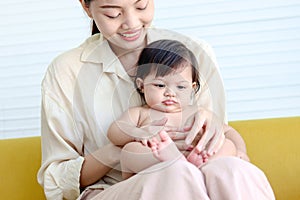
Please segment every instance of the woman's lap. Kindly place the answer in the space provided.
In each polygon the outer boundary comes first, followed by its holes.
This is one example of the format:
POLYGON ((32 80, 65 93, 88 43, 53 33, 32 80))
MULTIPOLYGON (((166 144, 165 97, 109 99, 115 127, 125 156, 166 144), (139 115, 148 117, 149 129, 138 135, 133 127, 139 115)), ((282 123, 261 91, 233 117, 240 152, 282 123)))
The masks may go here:
POLYGON ((125 199, 132 200, 154 200, 152 199, 162 200, 169 199, 180 200, 184 199, 189 200, 195 199, 195 196, 199 197, 204 200, 208 198, 203 179, 202 173, 195 167, 191 164, 181 160, 177 160, 175 161, 171 161, 160 163, 145 170, 126 180, 116 184, 105 190, 92 199, 98 199, 121 200, 125 199), (194 176, 193 180, 190 179, 194 176))
POLYGON ((93 199, 107 199, 112 200, 123 199, 136 200, 141 199, 150 200, 155 199, 159 200, 168 199, 183 199, 187 200, 200 199, 211 199, 216 200, 223 199, 275 199, 271 188, 263 172, 253 165, 234 157, 222 157, 210 161, 199 169, 185 161, 179 160, 160 163, 145 170, 127 180, 123 181, 112 186, 98 194, 93 199))
POLYGON ((212 160, 207 163, 200 168, 205 178, 205 182, 208 193, 211 199, 217 200, 220 199, 250 200, 254 199, 267 200, 275 199, 275 197, 271 187, 265 175, 259 168, 252 164, 239 158, 235 157, 227 156, 229 157, 221 157, 217 159, 212 160))

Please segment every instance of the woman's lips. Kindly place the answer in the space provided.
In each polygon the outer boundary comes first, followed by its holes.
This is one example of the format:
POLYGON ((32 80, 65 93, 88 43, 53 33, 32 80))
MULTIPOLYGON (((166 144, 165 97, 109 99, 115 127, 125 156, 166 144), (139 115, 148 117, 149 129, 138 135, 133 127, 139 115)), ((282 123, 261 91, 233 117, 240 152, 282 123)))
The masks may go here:
POLYGON ((119 33, 119 34, 122 38, 123 40, 130 41, 134 41, 138 39, 140 37, 141 33, 141 29, 134 31, 128 31, 123 33, 119 33))

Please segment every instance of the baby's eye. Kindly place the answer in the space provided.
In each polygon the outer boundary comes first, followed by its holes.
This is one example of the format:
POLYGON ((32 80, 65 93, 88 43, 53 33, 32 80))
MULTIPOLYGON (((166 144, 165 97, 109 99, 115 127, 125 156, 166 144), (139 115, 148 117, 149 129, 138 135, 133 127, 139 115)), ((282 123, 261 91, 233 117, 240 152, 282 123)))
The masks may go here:
POLYGON ((183 86, 180 85, 176 87, 181 90, 182 90, 186 88, 187 87, 183 86))
POLYGON ((154 86, 160 88, 164 88, 166 86, 163 84, 154 84, 154 86))

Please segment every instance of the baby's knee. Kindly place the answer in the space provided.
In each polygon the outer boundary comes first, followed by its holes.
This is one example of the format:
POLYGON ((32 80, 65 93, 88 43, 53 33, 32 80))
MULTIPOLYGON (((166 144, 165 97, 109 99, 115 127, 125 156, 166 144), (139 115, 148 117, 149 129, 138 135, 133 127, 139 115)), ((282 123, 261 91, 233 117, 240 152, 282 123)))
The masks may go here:
POLYGON ((122 149, 122 154, 127 153, 137 153, 145 151, 144 148, 145 150, 145 146, 140 143, 141 142, 129 142, 131 143, 127 143, 122 149))
POLYGON ((152 152, 150 148, 146 146, 139 142, 130 142, 123 147, 121 153, 121 164, 124 162, 128 163, 129 162, 135 162, 141 159, 146 159, 143 157, 147 157, 152 156, 152 152))
POLYGON ((121 152, 120 164, 121 164, 122 171, 125 171, 133 173, 137 173, 153 165, 158 163, 159 162, 155 159, 151 150, 149 147, 145 146, 138 142, 133 142, 126 144, 123 148, 121 152))

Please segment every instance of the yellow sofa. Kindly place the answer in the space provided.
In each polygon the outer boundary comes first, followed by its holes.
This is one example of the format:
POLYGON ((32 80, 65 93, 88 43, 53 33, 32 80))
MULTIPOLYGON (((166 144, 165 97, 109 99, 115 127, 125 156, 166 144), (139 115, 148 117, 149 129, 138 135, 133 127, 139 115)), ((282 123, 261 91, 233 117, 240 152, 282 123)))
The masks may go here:
MULTIPOLYGON (((230 125, 239 131, 245 140, 250 158, 252 162, 263 170, 267 176, 274 190, 277 200, 300 200, 300 148, 300 117, 294 117, 292 118, 284 118, 257 120, 239 121, 230 122, 230 125)), ((42 189, 38 184, 36 180, 36 174, 41 162, 40 141, 40 137, 33 137, 29 138, 9 139, 0 140, 0 156, 1 160, 0 171, 0 191, 1 199, 18 200, 34 200, 45 199, 42 189)))

